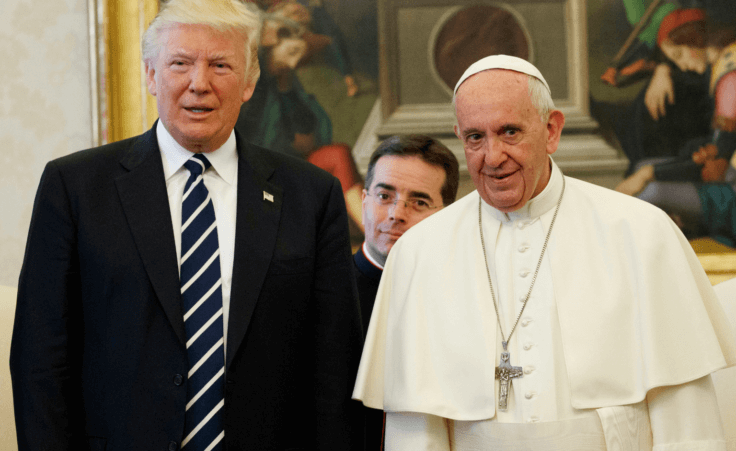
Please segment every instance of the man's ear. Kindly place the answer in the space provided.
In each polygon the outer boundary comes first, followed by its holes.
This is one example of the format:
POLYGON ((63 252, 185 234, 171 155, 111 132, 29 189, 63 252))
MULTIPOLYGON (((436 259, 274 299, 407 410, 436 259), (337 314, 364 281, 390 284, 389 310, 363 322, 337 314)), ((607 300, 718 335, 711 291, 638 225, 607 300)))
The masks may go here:
POLYGON ((146 79, 147 87, 149 92, 152 96, 156 96, 157 90, 156 91, 155 71, 155 67, 146 61, 145 66, 146 79))
POLYGON ((550 114, 547 124, 547 130, 548 134, 547 139, 547 145, 546 150, 549 155, 553 154, 557 149, 561 135, 562 130, 564 126, 565 120, 564 114, 558 110, 553 110, 550 114))
POLYGON ((256 84, 255 82, 248 84, 243 93, 242 100, 243 103, 249 101, 252 96, 253 95, 256 84))

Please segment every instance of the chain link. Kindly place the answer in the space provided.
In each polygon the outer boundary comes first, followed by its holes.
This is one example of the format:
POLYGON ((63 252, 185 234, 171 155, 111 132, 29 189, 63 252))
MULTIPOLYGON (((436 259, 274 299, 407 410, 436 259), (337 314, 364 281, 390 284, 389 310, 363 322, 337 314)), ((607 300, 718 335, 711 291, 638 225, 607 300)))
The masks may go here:
POLYGON ((482 215, 481 208, 483 199, 479 198, 479 227, 485 265, 493 302, 497 317, 497 321, 502 335, 504 351, 506 349, 506 345, 514 332, 523 313, 529 299, 537 277, 548 243, 561 203, 565 189, 565 179, 563 175, 563 184, 561 193, 548 231, 544 243, 529 290, 524 301, 520 312, 509 334, 508 339, 504 338, 504 335, 497 303, 495 298, 495 294, 490 273, 484 240, 482 225, 482 215))

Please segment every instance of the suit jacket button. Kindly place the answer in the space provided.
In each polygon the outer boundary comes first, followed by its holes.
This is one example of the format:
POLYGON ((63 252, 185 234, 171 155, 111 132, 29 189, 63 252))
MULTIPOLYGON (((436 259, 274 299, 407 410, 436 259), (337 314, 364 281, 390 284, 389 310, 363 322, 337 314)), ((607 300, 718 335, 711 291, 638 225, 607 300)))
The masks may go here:
MULTIPOLYGON (((174 377, 173 381, 176 386, 178 386, 182 385, 183 381, 183 376, 179 374, 176 374, 174 377)), ((176 443, 172 442, 174 447, 176 447, 176 443)), ((171 443, 170 445, 170 450, 171 448, 171 443)))
POLYGON ((172 441, 171 441, 168 446, 168 450, 171 451, 176 451, 178 447, 176 442, 172 441))

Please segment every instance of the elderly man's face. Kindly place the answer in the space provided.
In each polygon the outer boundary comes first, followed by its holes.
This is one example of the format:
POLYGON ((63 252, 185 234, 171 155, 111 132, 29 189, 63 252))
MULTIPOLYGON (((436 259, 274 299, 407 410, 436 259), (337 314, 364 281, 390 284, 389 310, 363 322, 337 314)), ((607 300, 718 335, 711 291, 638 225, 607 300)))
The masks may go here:
POLYGON ((562 113, 558 111, 552 113, 548 122, 543 123, 528 94, 527 76, 517 72, 505 70, 487 70, 471 76, 459 88, 456 99, 457 124, 454 132, 463 143, 469 172, 476 188, 484 201, 502 212, 510 212, 520 208, 542 191, 548 182, 551 171, 548 156, 556 150, 564 120, 562 113))
POLYGON ((190 151, 197 153, 216 150, 225 143, 236 123, 242 103, 250 99, 255 86, 246 82, 247 65, 244 52, 246 39, 235 31, 221 32, 204 25, 177 24, 162 33, 161 49, 156 61, 146 65, 148 89, 157 99, 158 110, 161 121, 177 142, 190 151))
POLYGON ((382 264, 384 264, 390 250, 402 234, 422 220, 439 210, 439 208, 430 208, 423 212, 417 212, 408 204, 404 202, 413 199, 425 202, 430 206, 443 206, 441 189, 445 182, 446 175, 444 169, 427 163, 417 156, 400 156, 388 155, 380 158, 375 165, 370 188, 363 190, 362 199, 363 222, 365 227, 365 238, 370 254, 382 264), (398 197, 399 201, 392 205, 380 205, 379 196, 385 198, 398 197))

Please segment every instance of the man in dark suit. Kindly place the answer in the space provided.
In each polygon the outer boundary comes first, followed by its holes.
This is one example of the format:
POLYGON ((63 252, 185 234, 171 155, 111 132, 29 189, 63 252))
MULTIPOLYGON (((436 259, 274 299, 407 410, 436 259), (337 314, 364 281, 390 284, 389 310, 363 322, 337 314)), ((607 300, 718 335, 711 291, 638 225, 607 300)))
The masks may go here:
MULTIPOLYGON (((365 188, 362 193, 362 213, 365 230, 365 240, 358 252, 353 255, 364 329, 367 332, 376 295, 385 263, 392 246, 404 232, 443 207, 453 203, 457 194, 459 179, 458 161, 449 149, 431 137, 421 135, 391 136, 375 150, 370 159, 365 181, 365 188)), ((366 408, 366 450, 379 451, 381 447, 383 426, 383 412, 366 408)))
POLYGON ((10 359, 19 450, 336 450, 362 449, 361 413, 350 397, 361 349, 360 313, 352 277, 346 214, 341 187, 335 178, 306 163, 251 145, 233 130, 242 103, 249 99, 260 71, 257 64, 258 17, 239 0, 170 0, 145 33, 143 49, 149 91, 157 97, 160 121, 141 136, 81 152, 50 162, 43 173, 34 208, 21 276, 10 359))

